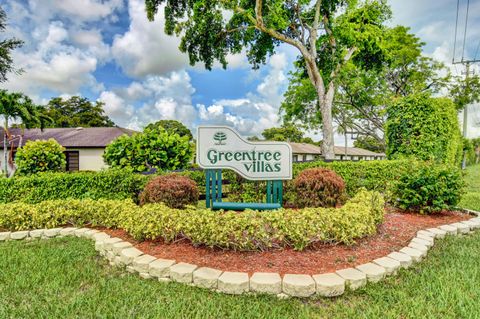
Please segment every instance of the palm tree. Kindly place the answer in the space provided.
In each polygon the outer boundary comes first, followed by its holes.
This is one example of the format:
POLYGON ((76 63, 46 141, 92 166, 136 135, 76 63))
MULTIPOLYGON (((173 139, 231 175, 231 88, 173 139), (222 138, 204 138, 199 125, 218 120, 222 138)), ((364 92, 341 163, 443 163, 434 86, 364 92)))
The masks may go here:
POLYGON ((4 159, 4 172, 6 177, 8 177, 8 166, 7 141, 11 139, 11 135, 9 129, 10 120, 15 121, 21 121, 20 127, 25 128, 29 128, 39 124, 41 124, 42 128, 45 122, 45 117, 41 115, 39 107, 32 103, 31 99, 23 94, 19 93, 11 93, 5 90, 0 90, 0 115, 2 115, 4 119, 3 127, 4 133, 3 139, 4 159))

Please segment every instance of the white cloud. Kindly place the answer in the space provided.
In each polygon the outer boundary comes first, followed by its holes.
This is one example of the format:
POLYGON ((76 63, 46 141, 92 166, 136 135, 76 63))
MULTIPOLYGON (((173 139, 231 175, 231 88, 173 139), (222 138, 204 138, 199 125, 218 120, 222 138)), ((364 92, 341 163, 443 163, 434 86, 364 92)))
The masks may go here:
POLYGON ((98 61, 96 57, 73 46, 66 45, 65 42, 68 38, 68 33, 61 22, 56 21, 49 24, 48 33, 43 41, 39 43, 35 51, 31 52, 15 51, 14 56, 16 66, 23 69, 25 73, 10 76, 10 80, 5 85, 8 89, 21 91, 30 94, 36 94, 42 90, 47 89, 60 93, 76 93, 82 86, 87 85, 94 87, 98 86, 95 79, 91 73, 96 69, 98 61))
POLYGON ((149 76, 144 81, 138 82, 134 82, 126 89, 120 89, 116 91, 105 91, 101 93, 99 100, 105 103, 105 112, 119 125, 134 129, 141 129, 150 123, 163 119, 173 119, 178 120, 190 127, 192 127, 197 114, 196 110, 192 104, 191 97, 195 91, 190 82, 190 78, 187 72, 183 71, 173 72, 167 76, 149 76))
POLYGON ((116 61, 129 76, 140 77, 156 74, 161 75, 186 67, 188 64, 188 60, 187 56, 181 53, 178 48, 180 43, 180 39, 175 37, 169 37, 164 32, 164 20, 162 16, 163 10, 160 9, 155 21, 151 22, 147 20, 145 9, 145 4, 143 0, 129 0, 129 8, 130 24, 129 29, 125 34, 116 36, 112 46, 112 53, 116 61))
POLYGON ((43 0, 29 0, 29 6, 33 12, 37 12, 39 16, 52 16, 56 14, 60 15, 67 16, 80 22, 89 21, 95 21, 113 14, 115 10, 121 9, 123 6, 123 0, 43 0))
POLYGON ((25 41, 25 46, 13 52, 14 65, 24 70, 20 75, 10 74, 9 81, 4 85, 7 89, 21 91, 31 96, 38 97, 45 91, 56 94, 76 94, 85 87, 94 93, 103 88, 103 84, 97 82, 93 74, 97 67, 110 59, 110 46, 104 42, 101 31, 93 26, 92 22, 109 17, 123 6, 123 0, 102 1, 98 0, 47 0, 43 1, 31 0, 23 3, 7 0, 7 13, 9 20, 8 34, 14 35, 25 41))

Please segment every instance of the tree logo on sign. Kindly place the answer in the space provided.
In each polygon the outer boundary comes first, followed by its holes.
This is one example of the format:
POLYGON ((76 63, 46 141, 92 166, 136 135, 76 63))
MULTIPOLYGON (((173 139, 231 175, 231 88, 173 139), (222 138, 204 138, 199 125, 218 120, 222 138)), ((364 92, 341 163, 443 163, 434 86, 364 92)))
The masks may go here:
POLYGON ((227 137, 225 133, 221 132, 216 132, 213 137, 214 140, 218 142, 215 143, 215 145, 225 145, 224 141, 228 138, 227 137))

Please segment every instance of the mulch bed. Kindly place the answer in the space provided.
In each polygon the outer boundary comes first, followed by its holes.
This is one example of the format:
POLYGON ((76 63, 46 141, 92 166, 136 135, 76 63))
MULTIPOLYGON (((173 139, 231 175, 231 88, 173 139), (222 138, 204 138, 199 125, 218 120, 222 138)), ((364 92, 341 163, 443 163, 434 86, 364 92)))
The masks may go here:
POLYGON ((232 271, 247 272, 251 275, 255 272, 276 272, 281 274, 292 273, 310 274, 310 275, 329 272, 362 264, 383 256, 407 246, 418 230, 434 227, 469 219, 468 215, 457 212, 444 212, 432 215, 422 215, 410 213, 402 213, 391 211, 385 215, 385 221, 379 227, 376 235, 359 240, 353 245, 349 246, 341 244, 319 244, 303 251, 296 251, 290 248, 261 252, 240 252, 202 247, 194 247, 191 243, 184 241, 171 244, 166 244, 159 241, 153 241, 137 242, 123 230, 116 230, 104 229, 104 231, 112 236, 116 236, 133 243, 135 247, 146 253, 158 258, 173 259, 179 262, 184 262, 219 269, 225 271, 232 271))

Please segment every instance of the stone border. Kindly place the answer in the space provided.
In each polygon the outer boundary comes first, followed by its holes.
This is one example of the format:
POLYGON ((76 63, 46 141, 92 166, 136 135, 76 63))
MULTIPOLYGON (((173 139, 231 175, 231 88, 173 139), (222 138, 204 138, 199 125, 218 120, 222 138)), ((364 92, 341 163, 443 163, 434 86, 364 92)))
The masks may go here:
MULTIPOLYGON (((480 228, 480 217, 476 217, 469 220, 418 231, 416 237, 412 239, 408 246, 365 264, 359 265, 354 268, 341 269, 335 272, 315 275, 295 274, 286 274, 282 277, 277 273, 266 273, 256 272, 250 278, 248 273, 223 271, 206 267, 202 267, 173 260, 159 259, 144 253, 136 248, 130 243, 97 230, 85 228, 63 228, 43 229, 27 231, 5 232, 0 233, 0 241, 46 239, 55 237, 76 236, 90 239, 95 242, 95 250, 110 261, 110 265, 118 267, 125 267, 128 272, 137 273, 144 279, 154 279, 164 282, 173 281, 230 294, 259 293, 276 295, 280 298, 317 296, 332 297, 342 295, 346 289, 354 290, 364 286, 369 282, 378 282, 388 276, 396 274, 399 269, 409 267, 422 260, 437 239, 443 238, 447 235, 458 235, 465 234, 480 228)), ((478 216, 479 212, 463 211, 478 216)))

